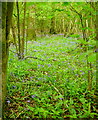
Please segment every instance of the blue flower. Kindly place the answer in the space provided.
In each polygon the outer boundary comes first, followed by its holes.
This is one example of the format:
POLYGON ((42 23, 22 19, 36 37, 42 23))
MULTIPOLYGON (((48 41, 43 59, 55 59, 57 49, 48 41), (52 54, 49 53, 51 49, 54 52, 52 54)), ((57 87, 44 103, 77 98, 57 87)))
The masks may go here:
POLYGON ((34 52, 37 52, 37 50, 34 50, 34 52))
POLYGON ((16 86, 12 86, 13 89, 17 87, 16 86))
POLYGON ((73 67, 72 70, 75 70, 73 67))
POLYGON ((10 72, 10 75, 13 76, 13 72, 10 72))
POLYGON ((48 67, 51 67, 51 64, 48 64, 48 67))
POLYGON ((78 76, 78 74, 76 74, 74 75, 78 76))
POLYGON ((58 98, 61 100, 63 100, 63 98, 58 98))
POLYGON ((10 100, 5 101, 9 104, 10 104, 10 100))
POLYGON ((33 95, 30 97, 34 98, 37 96, 33 95))
POLYGON ((10 59, 11 62, 13 59, 10 59))
POLYGON ((30 79, 33 79, 35 77, 30 77, 30 79))
POLYGON ((42 78, 38 78, 38 80, 42 80, 42 78))
POLYGON ((58 34, 56 35, 65 35, 62 33, 58 34))
POLYGON ((38 67, 41 67, 41 65, 38 65, 38 67))
POLYGON ((27 102, 32 102, 29 100, 27 100, 27 102))

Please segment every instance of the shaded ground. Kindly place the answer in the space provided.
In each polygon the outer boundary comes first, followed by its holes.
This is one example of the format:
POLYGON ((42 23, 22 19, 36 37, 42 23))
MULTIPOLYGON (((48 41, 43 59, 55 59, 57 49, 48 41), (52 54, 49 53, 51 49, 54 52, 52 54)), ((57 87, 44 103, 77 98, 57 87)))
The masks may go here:
MULTIPOLYGON (((96 104, 94 100, 95 74, 95 64, 93 64, 93 85, 91 93, 87 91, 87 78, 88 72, 87 74, 86 59, 85 54, 81 48, 77 47, 77 41, 72 39, 67 39, 61 36, 51 36, 53 37, 46 36, 48 37, 40 38, 36 41, 28 42, 28 53, 26 56, 36 57, 40 59, 27 58, 29 59, 27 59, 18 61, 17 56, 13 54, 15 53, 10 52, 9 60, 8 79, 8 84, 7 86, 8 90, 8 94, 6 104, 5 118, 21 118, 19 119, 26 118, 98 118, 98 116, 96 108, 96 104)), ((11 48, 12 51, 15 51, 15 48, 11 48)))

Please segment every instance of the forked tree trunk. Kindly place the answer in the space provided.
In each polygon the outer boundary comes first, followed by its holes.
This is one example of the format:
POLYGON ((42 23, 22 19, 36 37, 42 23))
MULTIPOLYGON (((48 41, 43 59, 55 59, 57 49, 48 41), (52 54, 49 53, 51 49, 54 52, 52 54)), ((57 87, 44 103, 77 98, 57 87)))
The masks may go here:
POLYGON ((72 7, 70 9, 73 11, 79 16, 81 24, 82 30, 83 39, 86 41, 88 41, 86 37, 86 32, 85 28, 86 26, 84 24, 83 18, 82 13, 81 15, 78 11, 77 12, 75 8, 70 5, 72 7))

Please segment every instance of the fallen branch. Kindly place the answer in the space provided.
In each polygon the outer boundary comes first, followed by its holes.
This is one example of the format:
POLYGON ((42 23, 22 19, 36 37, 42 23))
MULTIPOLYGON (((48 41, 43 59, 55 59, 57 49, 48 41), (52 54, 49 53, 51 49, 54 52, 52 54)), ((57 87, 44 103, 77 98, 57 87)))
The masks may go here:
MULTIPOLYGON (((37 59, 43 61, 45 61, 43 59, 35 57, 29 56, 27 56, 22 59, 25 60, 29 58, 37 59)), ((10 51, 18 55, 19 54, 11 50, 10 51)))
POLYGON ((43 61, 45 61, 43 59, 35 57, 30 56, 26 56, 28 57, 22 58, 25 60, 29 58, 37 59, 43 61))

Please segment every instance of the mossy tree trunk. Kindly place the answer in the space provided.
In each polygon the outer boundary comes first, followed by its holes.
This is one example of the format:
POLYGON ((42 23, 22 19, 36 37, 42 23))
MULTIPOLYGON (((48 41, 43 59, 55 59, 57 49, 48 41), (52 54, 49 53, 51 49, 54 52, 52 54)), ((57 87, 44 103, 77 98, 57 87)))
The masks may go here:
POLYGON ((13 9, 13 2, 3 2, 2 5, 2 103, 4 108, 4 104, 6 97, 6 92, 7 94, 6 89, 6 82, 7 68, 8 55, 9 49, 9 40, 8 42, 9 38, 10 28, 12 15, 13 9))

